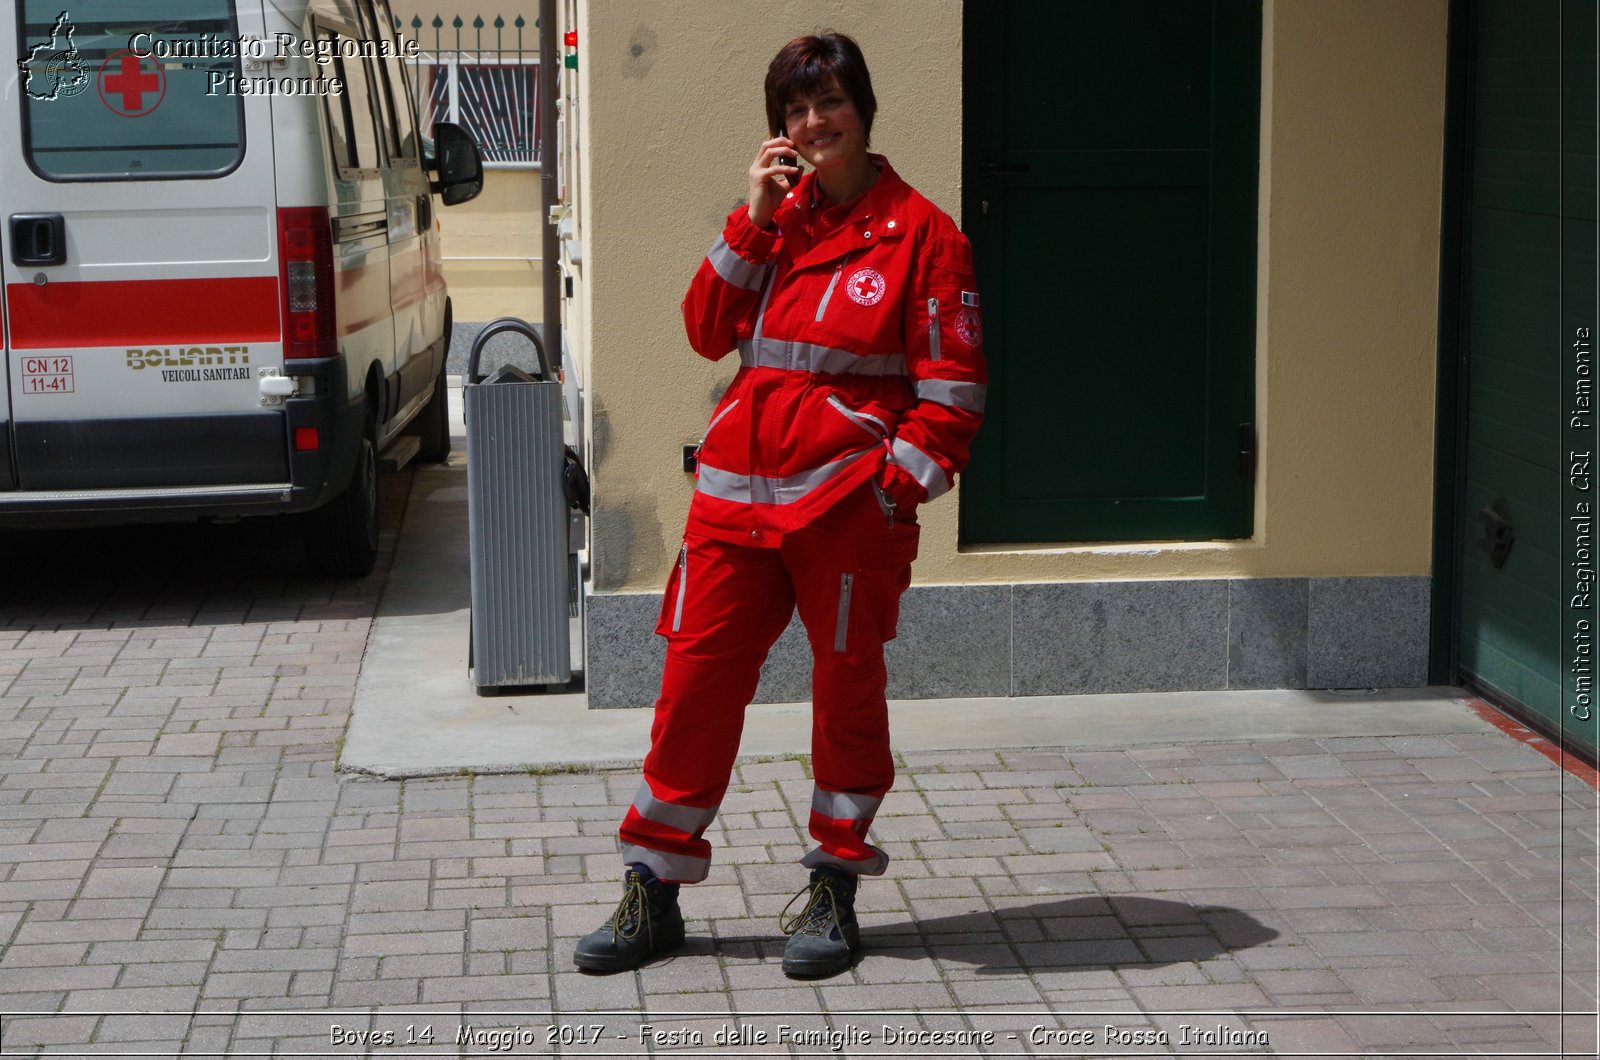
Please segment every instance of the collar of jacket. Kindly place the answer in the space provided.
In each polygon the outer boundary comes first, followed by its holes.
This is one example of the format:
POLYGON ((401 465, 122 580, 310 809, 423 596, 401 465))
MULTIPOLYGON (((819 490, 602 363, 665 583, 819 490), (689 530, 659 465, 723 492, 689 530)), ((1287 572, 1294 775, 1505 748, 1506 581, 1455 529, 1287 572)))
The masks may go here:
POLYGON ((805 248, 795 256, 794 268, 802 268, 827 262, 880 241, 900 239, 908 226, 908 218, 902 217, 906 185, 883 155, 869 154, 869 159, 880 171, 879 178, 857 203, 847 222, 813 245, 808 245, 807 219, 817 192, 815 170, 809 170, 774 214, 774 220, 788 245, 805 248))

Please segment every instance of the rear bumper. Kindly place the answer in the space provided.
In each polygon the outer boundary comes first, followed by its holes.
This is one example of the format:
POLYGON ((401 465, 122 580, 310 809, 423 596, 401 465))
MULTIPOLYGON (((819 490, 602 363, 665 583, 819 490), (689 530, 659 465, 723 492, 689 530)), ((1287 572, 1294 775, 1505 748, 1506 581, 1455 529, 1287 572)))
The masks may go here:
POLYGON ((19 467, 27 468, 29 444, 73 455, 21 476, 24 489, 0 490, 0 527, 106 524, 294 513, 316 508, 335 497, 348 481, 365 427, 364 401, 349 402, 344 362, 338 358, 290 362, 285 371, 299 378, 301 396, 287 399, 281 409, 231 415, 17 425, 19 467), (317 448, 297 451, 294 440, 303 429, 316 430, 317 448))

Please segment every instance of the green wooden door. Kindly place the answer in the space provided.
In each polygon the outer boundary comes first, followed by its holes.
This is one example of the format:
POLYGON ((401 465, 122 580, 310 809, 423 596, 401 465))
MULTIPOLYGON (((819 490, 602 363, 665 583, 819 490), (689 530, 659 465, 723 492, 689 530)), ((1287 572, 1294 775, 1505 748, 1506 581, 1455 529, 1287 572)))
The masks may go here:
MULTIPOLYGON (((1587 329, 1592 367, 1596 304, 1595 42, 1597 9, 1592 0, 1475 0, 1454 10, 1453 26, 1466 34, 1466 86, 1452 101, 1467 108, 1460 341, 1465 400, 1464 470, 1454 516, 1458 578, 1457 655, 1461 677, 1579 747, 1595 747, 1594 723, 1570 714, 1575 530, 1569 517, 1573 501, 1596 491, 1576 489, 1569 452, 1594 451, 1595 426, 1573 427, 1575 380, 1584 356, 1575 345, 1587 329), (1514 543, 1500 561, 1488 550, 1486 528, 1499 519, 1509 522, 1514 543)), ((1593 603, 1581 609, 1594 621, 1593 603)))
POLYGON ((1098 2, 1007 0, 966 5, 963 225, 975 245, 992 379, 987 413, 962 490, 961 537, 967 543, 1215 539, 1251 534, 1254 462, 1253 389, 1260 28, 1260 0, 1121 0, 1098 2))

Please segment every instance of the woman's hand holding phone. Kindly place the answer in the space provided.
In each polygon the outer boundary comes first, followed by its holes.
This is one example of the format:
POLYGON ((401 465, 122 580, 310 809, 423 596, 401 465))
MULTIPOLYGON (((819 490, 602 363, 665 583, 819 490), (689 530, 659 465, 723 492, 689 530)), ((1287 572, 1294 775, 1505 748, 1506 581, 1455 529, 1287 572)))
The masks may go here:
POLYGON ((772 216, 785 195, 798 181, 800 171, 794 143, 782 133, 763 142, 749 171, 749 188, 748 207, 750 219, 757 227, 765 229, 770 225, 772 216))

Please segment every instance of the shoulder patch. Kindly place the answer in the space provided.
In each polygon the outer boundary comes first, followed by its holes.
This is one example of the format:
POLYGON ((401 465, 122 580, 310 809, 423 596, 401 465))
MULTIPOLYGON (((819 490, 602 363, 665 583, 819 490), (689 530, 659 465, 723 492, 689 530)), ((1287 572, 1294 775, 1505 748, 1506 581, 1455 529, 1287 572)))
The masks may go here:
POLYGON ((975 348, 982 343, 982 324, 979 312, 976 308, 964 307, 957 316, 955 323, 956 334, 964 344, 971 348, 975 348))

